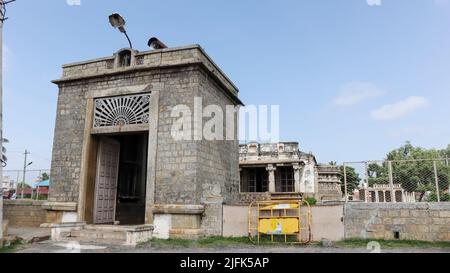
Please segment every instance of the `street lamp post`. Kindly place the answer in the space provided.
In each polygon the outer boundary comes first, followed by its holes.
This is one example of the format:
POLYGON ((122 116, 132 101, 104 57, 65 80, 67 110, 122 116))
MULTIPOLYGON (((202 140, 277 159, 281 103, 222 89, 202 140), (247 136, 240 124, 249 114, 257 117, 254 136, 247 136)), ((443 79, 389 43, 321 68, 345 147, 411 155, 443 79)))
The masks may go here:
POLYGON ((27 163, 27 155, 30 154, 27 150, 25 150, 24 157, 24 162, 23 175, 23 179, 21 193, 21 199, 25 198, 24 197, 24 193, 26 182, 26 168, 32 164, 34 163, 32 162, 27 163))
POLYGON ((130 49, 132 49, 132 43, 126 31, 125 26, 126 23, 123 17, 118 13, 114 13, 109 16, 109 21, 112 27, 119 29, 119 31, 125 35, 128 41, 130 49))

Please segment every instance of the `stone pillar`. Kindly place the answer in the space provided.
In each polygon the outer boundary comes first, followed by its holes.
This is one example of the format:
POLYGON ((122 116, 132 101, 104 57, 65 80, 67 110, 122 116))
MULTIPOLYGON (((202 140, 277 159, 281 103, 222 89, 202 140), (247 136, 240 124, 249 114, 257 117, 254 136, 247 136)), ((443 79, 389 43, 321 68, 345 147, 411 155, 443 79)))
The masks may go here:
POLYGON ((266 169, 269 173, 268 177, 269 179, 269 193, 276 193, 275 178, 275 173, 276 167, 272 165, 274 164, 269 164, 267 168, 266 169))
POLYGON ((383 191, 383 199, 385 200, 383 200, 385 204, 387 201, 387 197, 386 199, 387 195, 386 197, 386 191, 383 191))
POLYGON ((379 203, 379 194, 378 190, 375 190, 375 202, 378 203, 379 203))
POLYGON ((295 163, 293 164, 294 174, 294 188, 295 193, 304 193, 306 189, 302 188, 304 189, 301 188, 300 177, 301 165, 300 167, 299 163, 295 163))

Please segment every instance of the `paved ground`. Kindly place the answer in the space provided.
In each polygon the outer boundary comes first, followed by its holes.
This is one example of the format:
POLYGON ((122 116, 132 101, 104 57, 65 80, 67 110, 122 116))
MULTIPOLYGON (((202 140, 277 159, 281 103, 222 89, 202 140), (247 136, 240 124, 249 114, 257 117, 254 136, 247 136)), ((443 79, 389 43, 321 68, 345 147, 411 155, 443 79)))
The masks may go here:
MULTIPOLYGON (((149 246, 133 248, 124 246, 101 244, 90 242, 84 242, 80 243, 74 242, 56 242, 47 241, 39 243, 20 246, 17 252, 20 253, 104 253, 190 253, 276 253, 370 253, 370 250, 359 248, 329 248, 314 246, 279 246, 275 247, 269 246, 242 246, 215 248, 201 248, 189 249, 191 248, 155 247, 149 246)), ((450 249, 431 249, 404 248, 400 249, 381 249, 380 253, 450 253, 450 249)))
MULTIPOLYGON (((371 251, 364 248, 348 248, 309 246, 277 246, 239 245, 227 247, 205 248, 193 248, 168 246, 164 247, 147 245, 135 248, 121 245, 117 245, 105 243, 103 244, 96 242, 89 241, 83 242, 57 242, 49 241, 50 229, 46 228, 13 228, 9 228, 9 237, 21 237, 27 244, 21 245, 17 248, 17 253, 114 253, 209 253, 370 253, 371 251)), ((380 253, 450 253, 450 248, 440 249, 434 249, 428 248, 424 249, 412 248, 403 248, 399 249, 391 248, 381 249, 380 253)))
POLYGON ((50 228, 25 228, 9 227, 7 236, 10 237, 17 237, 22 238, 24 242, 28 243, 39 242, 37 241, 47 240, 50 238, 51 232, 50 228))

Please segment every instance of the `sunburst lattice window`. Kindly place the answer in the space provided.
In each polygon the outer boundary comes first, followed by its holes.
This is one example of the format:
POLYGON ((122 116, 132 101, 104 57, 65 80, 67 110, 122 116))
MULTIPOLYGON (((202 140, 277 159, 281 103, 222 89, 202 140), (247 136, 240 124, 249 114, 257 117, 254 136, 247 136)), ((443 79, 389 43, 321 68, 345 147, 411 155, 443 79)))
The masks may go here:
POLYGON ((94 124, 94 128, 105 127, 114 127, 128 125, 145 124, 149 124, 149 108, 150 94, 139 94, 141 95, 119 96, 117 97, 101 98, 95 100, 94 124))

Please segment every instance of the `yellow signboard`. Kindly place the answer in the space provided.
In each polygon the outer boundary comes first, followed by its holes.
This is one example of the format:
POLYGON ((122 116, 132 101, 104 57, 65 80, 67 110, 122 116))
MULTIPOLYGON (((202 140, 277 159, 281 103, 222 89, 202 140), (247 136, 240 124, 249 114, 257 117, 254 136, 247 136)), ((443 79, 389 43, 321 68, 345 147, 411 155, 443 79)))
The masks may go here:
POLYGON ((294 234, 299 232, 299 219, 297 218, 275 218, 273 219, 260 219, 259 228, 259 232, 265 234, 272 235, 287 235, 294 234))

